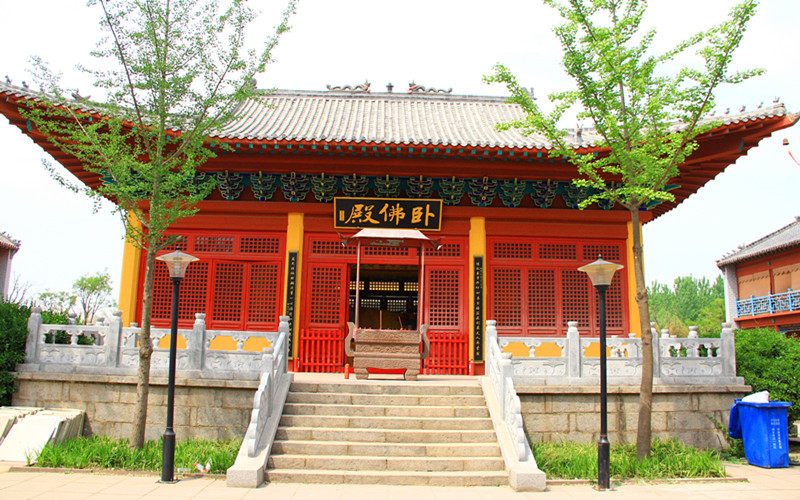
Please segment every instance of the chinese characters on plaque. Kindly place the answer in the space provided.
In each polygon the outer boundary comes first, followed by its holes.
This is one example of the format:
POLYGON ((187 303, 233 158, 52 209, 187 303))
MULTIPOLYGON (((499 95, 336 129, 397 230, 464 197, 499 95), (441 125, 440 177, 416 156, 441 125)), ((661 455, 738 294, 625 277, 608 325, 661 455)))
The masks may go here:
POLYGON ((441 230, 441 221, 442 201, 430 199, 382 199, 360 198, 334 198, 334 228, 384 228, 430 230, 441 230))

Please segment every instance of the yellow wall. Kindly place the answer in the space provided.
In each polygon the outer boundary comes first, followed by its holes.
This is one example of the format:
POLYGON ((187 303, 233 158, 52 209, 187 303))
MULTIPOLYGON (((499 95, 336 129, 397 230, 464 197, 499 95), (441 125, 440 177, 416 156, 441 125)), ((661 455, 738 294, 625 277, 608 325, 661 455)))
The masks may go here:
MULTIPOLYGON (((628 234, 626 244, 627 260, 627 264, 626 268, 628 281, 629 309, 629 327, 630 333, 635 333, 637 337, 641 337, 640 316, 637 302, 636 301, 636 284, 633 251, 633 224, 630 220, 627 224, 628 234)), ((641 242, 641 226, 635 229, 639 232, 641 242)))
POLYGON ((470 333, 469 350, 469 359, 474 360, 475 358, 473 333, 479 329, 483 331, 485 325, 475 325, 475 280, 474 257, 478 256, 483 257, 483 291, 484 295, 482 316, 486 321, 486 241, 485 218, 481 217, 472 217, 470 220, 469 243, 469 265, 468 306, 470 333))
MULTIPOLYGON (((122 311, 122 321, 124 326, 130 326, 130 322, 136 317, 137 311, 139 274, 141 261, 141 252, 143 251, 132 243, 126 238, 123 255, 122 268, 120 280, 120 289, 119 304, 118 308, 122 311)), ((130 224, 140 226, 139 222, 131 220, 130 224)))
MULTIPOLYGON (((301 277, 303 257, 304 213, 289 213, 287 222, 286 255, 286 261, 284 298, 289 286, 289 253, 295 251, 298 253, 295 288, 295 303, 294 305, 295 315, 292 334, 294 340, 292 343, 293 347, 291 356, 296 358, 298 350, 298 341, 297 343, 299 324, 298 317, 299 313, 301 292, 301 277)), ((284 314, 287 313, 285 305, 284 314)))

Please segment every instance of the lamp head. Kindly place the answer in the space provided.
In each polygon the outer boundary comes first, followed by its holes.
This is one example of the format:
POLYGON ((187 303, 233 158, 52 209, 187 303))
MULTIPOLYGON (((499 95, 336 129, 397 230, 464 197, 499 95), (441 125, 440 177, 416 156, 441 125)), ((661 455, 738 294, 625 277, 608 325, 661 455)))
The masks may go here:
POLYGON ((186 270, 189 264, 199 260, 198 258, 180 251, 181 250, 176 250, 176 251, 156 257, 156 259, 165 262, 168 268, 169 272, 171 278, 184 278, 186 270))
POLYGON ((600 286, 607 286, 611 284, 616 271, 623 268, 625 266, 611 262, 603 260, 599 255, 597 260, 591 263, 577 269, 589 275, 589 277, 595 287, 600 286))

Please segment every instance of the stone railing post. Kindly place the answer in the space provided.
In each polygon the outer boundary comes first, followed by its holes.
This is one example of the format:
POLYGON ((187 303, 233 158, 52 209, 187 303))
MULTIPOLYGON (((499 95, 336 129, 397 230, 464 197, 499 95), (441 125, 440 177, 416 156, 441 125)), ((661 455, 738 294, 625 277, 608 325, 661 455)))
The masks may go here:
POLYGON ((205 313, 196 313, 195 316, 196 317, 190 337, 187 341, 189 368, 196 370, 203 370, 205 362, 206 332, 205 313))
POLYGON ((31 310, 31 315, 29 318, 27 326, 28 328, 28 333, 26 341, 26 354, 25 363, 34 363, 37 361, 38 357, 39 344, 43 341, 41 338, 41 327, 42 323, 41 308, 35 305, 31 310))
POLYGON ((120 348, 123 342, 122 335, 122 322, 121 318, 122 312, 118 310, 114 310, 109 324, 105 327, 107 332, 104 341, 104 348, 106 355, 106 366, 113 367, 119 366, 120 352, 120 348))
POLYGON ((731 323, 722 323, 722 330, 720 336, 720 351, 718 354, 721 359, 723 376, 734 377, 736 376, 736 364, 735 341, 735 335, 733 332, 731 323))
POLYGON ((689 331, 687 337, 688 338, 697 338, 699 337, 698 326, 689 326, 689 331))
POLYGON ((567 365, 567 375, 571 378, 580 378, 582 371, 582 356, 580 344, 580 335, 577 327, 578 321, 568 321, 568 329, 566 335, 567 365))
POLYGON ((281 334, 285 332, 286 340, 283 344, 282 348, 284 352, 284 360, 288 360, 288 356, 291 354, 288 351, 288 346, 291 334, 289 324, 290 316, 280 316, 279 319, 278 333, 281 334))
POLYGON ((651 330, 653 366, 653 378, 661 378, 661 365, 660 361, 661 357, 661 348, 659 340, 659 336, 657 331, 655 327, 656 323, 651 321, 650 326, 651 330))

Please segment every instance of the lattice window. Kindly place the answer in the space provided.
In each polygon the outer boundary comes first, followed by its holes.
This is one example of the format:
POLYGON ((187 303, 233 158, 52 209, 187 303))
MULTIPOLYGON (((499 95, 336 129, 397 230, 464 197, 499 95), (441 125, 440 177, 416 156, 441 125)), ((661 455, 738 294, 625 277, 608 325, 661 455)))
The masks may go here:
MULTIPOLYGON (((608 329, 623 329, 623 323, 622 274, 618 272, 615 275, 609 288, 606 293, 606 324, 608 329)), ((592 292, 595 298, 595 310, 597 311, 595 321, 599 332, 599 297, 596 293, 592 292)))
POLYGON ((356 245, 352 245, 347 247, 342 246, 341 241, 331 240, 314 240, 311 244, 311 255, 355 255, 356 251, 356 245))
POLYGON ((314 266, 311 270, 311 277, 310 324, 339 324, 342 312, 342 300, 343 271, 340 267, 322 266, 314 266))
POLYGON ((218 321, 241 321, 242 317, 242 301, 244 278, 244 264, 240 263, 218 263, 215 270, 214 291, 213 314, 213 320, 218 321))
POLYGON ((372 309, 379 310, 381 307, 381 303, 380 299, 366 298, 360 298, 361 309, 372 309))
POLYGON ((403 285, 403 290, 407 292, 418 292, 419 290, 419 283, 415 281, 416 282, 405 282, 403 285))
MULTIPOLYGON (((356 282, 354 281, 350 281, 349 284, 349 288, 351 291, 356 290, 356 282)), ((362 280, 362 282, 359 282, 359 286, 358 288, 363 291, 365 288, 365 284, 362 280)))
POLYGON ((387 301, 387 310, 393 312, 402 312, 406 310, 406 300, 399 300, 391 299, 387 301))
POLYGON ((494 317, 497 321, 497 326, 504 327, 522 327, 522 306, 523 302, 522 291, 522 272, 518 269, 495 269, 492 276, 493 282, 494 317))
POLYGON ((551 269, 528 269, 528 293, 527 297, 528 307, 528 326, 532 328, 543 327, 556 327, 557 323, 556 314, 556 293, 555 270, 551 269))
POLYGON ((199 252, 231 253, 233 252, 234 244, 234 236, 197 236, 195 242, 194 251, 199 252))
POLYGON ((561 270, 561 277, 562 325, 566 328, 568 321, 578 321, 578 326, 584 328, 589 327, 590 311, 589 295, 590 287, 590 282, 587 275, 583 272, 575 270, 561 270))
POLYGON ((392 282, 374 281, 369 283, 369 291, 399 291, 400 287, 399 282, 392 282))
POLYGON ((614 262, 618 262, 621 260, 620 255, 620 245, 590 245, 588 244, 584 246, 583 253, 583 258, 593 261, 595 260, 600 256, 605 260, 614 262))
POLYGON ((462 253, 462 245, 459 243, 444 243, 441 248, 437 249, 426 248, 426 256, 437 257, 461 257, 462 253))
POLYGON ((532 258, 533 254, 533 243, 496 242, 493 246, 493 258, 524 259, 528 260, 532 258))
POLYGON ((280 304, 279 279, 279 265, 276 263, 267 263, 265 264, 252 264, 250 268, 250 283, 248 313, 247 320, 251 322, 273 322, 278 318, 280 304))
POLYGON ((576 244, 567 244, 541 243, 539 249, 539 258, 542 259, 575 260, 577 255, 576 244))
MULTIPOLYGON (((208 262, 195 262, 187 268, 186 275, 181 284, 178 305, 178 320, 195 320, 194 313, 206 312, 206 303, 208 276, 208 262)), ((171 317, 172 291, 172 283, 165 263, 157 260, 155 270, 154 281, 152 319, 170 321, 171 317)))
MULTIPOLYGON (((169 252, 176 250, 187 251, 188 243, 189 238, 185 236, 179 241, 177 241, 167 247, 163 248, 169 252)), ((173 234, 169 234, 161 237, 159 241, 159 245, 162 245, 172 237, 177 235, 173 234)))
POLYGON ((458 270, 438 269, 428 269, 429 280, 427 289, 429 294, 429 314, 428 321, 431 326, 451 326, 458 327, 460 323, 461 300, 460 285, 461 277, 458 270))
POLYGON ((371 256, 408 256, 410 248, 406 247, 378 246, 380 245, 368 245, 364 246, 364 255, 371 256))
POLYGON ((241 253, 273 254, 279 253, 280 243, 279 238, 258 237, 241 237, 240 249, 241 253))

